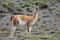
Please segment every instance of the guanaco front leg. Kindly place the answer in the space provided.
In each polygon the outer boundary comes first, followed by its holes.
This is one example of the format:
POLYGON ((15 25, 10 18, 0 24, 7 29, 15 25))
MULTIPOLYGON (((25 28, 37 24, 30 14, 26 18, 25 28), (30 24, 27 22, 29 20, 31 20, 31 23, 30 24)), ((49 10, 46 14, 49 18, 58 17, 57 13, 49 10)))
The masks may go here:
POLYGON ((27 31, 29 35, 31 31, 31 25, 30 27, 29 23, 27 23, 27 31))

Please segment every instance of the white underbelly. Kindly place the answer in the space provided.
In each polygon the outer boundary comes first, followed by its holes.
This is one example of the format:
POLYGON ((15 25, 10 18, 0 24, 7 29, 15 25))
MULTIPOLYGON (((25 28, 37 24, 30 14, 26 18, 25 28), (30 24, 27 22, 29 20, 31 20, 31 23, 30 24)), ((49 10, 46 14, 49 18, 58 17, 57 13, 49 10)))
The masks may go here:
POLYGON ((22 25, 20 26, 25 25, 26 25, 26 22, 22 20, 19 18, 18 19, 19 25, 22 25))

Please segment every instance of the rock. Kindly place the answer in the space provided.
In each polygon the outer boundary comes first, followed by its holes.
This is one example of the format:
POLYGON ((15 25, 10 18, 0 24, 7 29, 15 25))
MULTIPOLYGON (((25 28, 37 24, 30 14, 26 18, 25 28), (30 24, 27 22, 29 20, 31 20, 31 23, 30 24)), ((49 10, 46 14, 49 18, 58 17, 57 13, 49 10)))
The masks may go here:
POLYGON ((29 12, 31 12, 33 11, 29 8, 25 9, 29 12))
POLYGON ((50 12, 53 11, 53 8, 49 7, 51 8, 48 8, 49 13, 50 12))
POLYGON ((38 7, 41 9, 48 8, 48 5, 43 5, 38 7))
POLYGON ((19 5, 23 5, 23 3, 19 3, 19 5))
POLYGON ((40 19, 37 20, 40 21, 40 19))
POLYGON ((17 11, 19 11, 23 12, 23 10, 21 9, 17 9, 17 11))
POLYGON ((7 16, 1 13, 0 18, 0 20, 5 17, 7 16))
POLYGON ((39 38, 42 40, 53 40, 53 38, 39 38))
POLYGON ((8 13, 9 11, 5 8, 1 6, 0 9, 0 13, 8 13))
POLYGON ((6 25, 9 25, 9 23, 6 23, 6 25))
POLYGON ((48 34, 54 34, 56 32, 52 31, 48 34))
POLYGON ((21 6, 21 8, 25 8, 25 6, 21 6))
POLYGON ((25 9, 27 10, 31 9, 29 8, 25 9))
POLYGON ((25 14, 19 11, 14 11, 13 14, 14 15, 20 14, 24 15, 25 14))
POLYGON ((47 22, 45 21, 43 21, 43 24, 47 22))
POLYGON ((47 18, 51 16, 47 15, 45 16, 43 16, 43 18, 47 18))
POLYGON ((10 7, 8 7, 8 10, 12 13, 14 10, 14 8, 10 7))
POLYGON ((26 7, 30 7, 30 6, 25 4, 24 6, 26 7))

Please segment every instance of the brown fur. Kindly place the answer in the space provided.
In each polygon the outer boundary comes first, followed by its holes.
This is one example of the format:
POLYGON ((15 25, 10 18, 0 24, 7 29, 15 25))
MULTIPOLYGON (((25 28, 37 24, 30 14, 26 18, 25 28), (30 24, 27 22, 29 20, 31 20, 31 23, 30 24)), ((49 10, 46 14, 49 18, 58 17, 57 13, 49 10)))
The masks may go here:
POLYGON ((11 16, 10 20, 11 22, 14 16, 11 16))
POLYGON ((36 17, 36 12, 33 12, 35 13, 31 16, 25 15, 18 15, 12 16, 10 20, 12 21, 12 25, 13 27, 16 26, 18 19, 17 20, 18 17, 22 20, 28 23, 26 23, 28 33, 29 31, 29 27, 30 27, 29 23, 31 23, 33 19, 34 20, 36 17))
POLYGON ((24 15, 14 15, 16 16, 12 16, 10 20, 12 21, 14 25, 16 25, 17 19, 17 17, 21 18, 21 20, 26 21, 28 23, 30 23, 35 17, 24 15))

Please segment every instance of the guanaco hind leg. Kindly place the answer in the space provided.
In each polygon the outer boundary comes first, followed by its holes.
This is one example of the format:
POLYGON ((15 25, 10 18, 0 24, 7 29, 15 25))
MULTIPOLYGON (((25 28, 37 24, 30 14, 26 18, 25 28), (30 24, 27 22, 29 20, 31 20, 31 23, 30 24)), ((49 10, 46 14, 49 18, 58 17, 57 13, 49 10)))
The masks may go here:
POLYGON ((11 28, 11 37, 14 37, 14 33, 16 29, 16 26, 15 26, 11 28))
POLYGON ((15 36, 14 35, 14 33, 16 29, 17 20, 16 19, 12 19, 12 23, 11 32, 11 37, 15 36))
POLYGON ((31 31, 31 26, 28 22, 27 25, 27 31, 29 35, 31 31))

